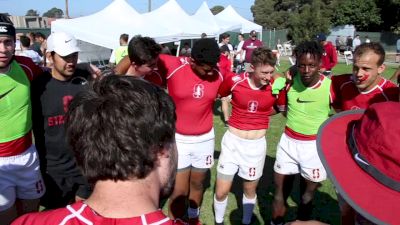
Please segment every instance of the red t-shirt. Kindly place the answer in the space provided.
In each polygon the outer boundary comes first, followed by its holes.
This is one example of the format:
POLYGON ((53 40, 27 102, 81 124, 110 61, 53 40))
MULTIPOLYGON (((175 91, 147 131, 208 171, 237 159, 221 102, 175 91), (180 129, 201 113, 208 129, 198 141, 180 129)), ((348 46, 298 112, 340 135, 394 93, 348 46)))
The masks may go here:
POLYGON ((150 73, 143 76, 142 75, 142 79, 149 81, 149 82, 159 86, 163 88, 166 88, 166 82, 165 80, 160 74, 157 70, 155 70, 150 73))
POLYGON ((232 114, 229 119, 228 124, 233 127, 243 130, 252 130, 267 129, 269 126, 269 117, 273 110, 273 106, 276 101, 276 96, 272 95, 271 83, 258 89, 250 86, 250 79, 246 73, 233 76, 225 79, 220 88, 219 92, 221 96, 225 96, 231 93, 232 95, 232 114))
POLYGON ((263 42, 257 39, 253 40, 251 38, 246 40, 245 41, 243 45, 242 49, 245 50, 245 62, 250 63, 251 59, 252 52, 257 48, 263 46, 263 42))
POLYGON ((164 215, 162 211, 160 210, 139 216, 130 218, 109 218, 103 217, 99 215, 87 205, 82 202, 78 202, 63 208, 41 212, 25 214, 14 221, 11 225, 50 225, 57 224, 76 225, 81 224, 85 225, 92 224, 107 224, 130 225, 134 224, 137 225, 155 224, 164 225, 183 225, 184 223, 180 221, 174 221, 164 215))
POLYGON ((207 133, 212 129, 213 123, 213 116, 212 111, 214 102, 217 96, 219 87, 223 80, 222 74, 218 70, 214 69, 214 75, 207 78, 210 79, 203 79, 194 73, 189 63, 188 58, 182 57, 177 57, 161 54, 159 60, 159 68, 158 70, 161 76, 166 76, 168 93, 172 98, 176 106, 177 121, 176 122, 176 132, 185 135, 199 135, 207 133))
POLYGON ((224 77, 224 78, 229 75, 227 75, 231 70, 232 64, 228 57, 229 56, 223 55, 221 53, 220 57, 220 60, 218 64, 219 69, 221 73, 224 77))
POLYGON ((322 63, 321 69, 322 68, 324 68, 329 71, 336 65, 338 60, 337 57, 336 49, 332 44, 331 42, 327 42, 323 47, 324 48, 324 52, 321 59, 322 63))
POLYGON ((395 84, 388 80, 384 78, 380 78, 380 82, 373 88, 369 91, 365 92, 361 92, 356 86, 354 82, 351 74, 345 74, 347 75, 332 76, 332 88, 334 92, 333 99, 333 107, 340 110, 365 109, 370 105, 374 103, 380 102, 391 101, 399 101, 399 88, 395 84))

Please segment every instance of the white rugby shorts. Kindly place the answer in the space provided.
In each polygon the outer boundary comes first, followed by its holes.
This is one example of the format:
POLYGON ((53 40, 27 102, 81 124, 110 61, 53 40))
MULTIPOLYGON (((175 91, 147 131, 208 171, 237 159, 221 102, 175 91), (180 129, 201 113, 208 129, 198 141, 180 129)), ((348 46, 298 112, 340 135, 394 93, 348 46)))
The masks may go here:
POLYGON ((320 182, 326 179, 327 175, 318 155, 317 150, 316 141, 312 140, 308 141, 298 140, 292 138, 283 133, 277 148, 276 159, 274 166, 274 171, 277 173, 287 175, 296 174, 300 173, 302 177, 308 180, 315 182, 320 182))
POLYGON ((222 138, 221 145, 221 152, 217 168, 217 172, 223 176, 226 175, 233 178, 233 175, 238 172, 238 176, 246 180, 252 181, 258 179, 262 176, 263 172, 267 149, 267 143, 265 137, 253 140, 244 139, 232 134, 228 129, 222 138))
POLYGON ((176 133, 175 135, 178 153, 178 170, 183 170, 188 168, 207 169, 211 168, 214 163, 214 155, 215 140, 214 129, 209 130, 211 131, 201 135, 184 135, 176 133))
POLYGON ((39 199, 45 192, 45 186, 41 174, 38 154, 34 145, 32 146, 22 153, 16 156, 0 157, 0 211, 3 211, 13 206, 16 199, 21 199, 25 200, 30 199, 39 199))

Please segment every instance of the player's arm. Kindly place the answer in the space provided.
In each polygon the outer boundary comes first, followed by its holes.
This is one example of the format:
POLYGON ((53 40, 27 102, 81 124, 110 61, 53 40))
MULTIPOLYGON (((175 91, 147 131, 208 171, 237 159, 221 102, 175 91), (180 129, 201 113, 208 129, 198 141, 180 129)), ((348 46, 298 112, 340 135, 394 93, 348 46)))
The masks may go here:
POLYGON ((330 104, 331 106, 337 113, 341 111, 341 101, 342 103, 341 94, 341 90, 340 90, 342 82, 341 81, 342 76, 338 75, 340 76, 332 76, 331 79, 332 80, 330 88, 330 104))
POLYGON ((236 82, 240 81, 242 78, 241 79, 240 75, 237 75, 231 71, 226 73, 224 77, 225 77, 219 88, 218 93, 219 97, 222 98, 228 96, 230 93, 231 95, 232 88, 236 82))
POLYGON ((338 62, 338 58, 336 50, 333 48, 331 48, 331 52, 330 57, 331 55, 329 62, 329 68, 333 68, 337 63, 338 62))
MULTIPOLYGON (((273 107, 276 112, 276 114, 279 113, 283 113, 281 114, 286 117, 288 100, 287 99, 287 93, 290 87, 290 84, 288 84, 281 90, 280 90, 278 95, 276 95, 276 98, 275 103, 273 107)), ((271 115, 275 115, 275 114, 271 114, 271 115)))
POLYGON ((131 62, 128 56, 126 56, 115 66, 114 71, 114 73, 117 75, 124 75, 128 72, 130 65, 131 67, 131 62))

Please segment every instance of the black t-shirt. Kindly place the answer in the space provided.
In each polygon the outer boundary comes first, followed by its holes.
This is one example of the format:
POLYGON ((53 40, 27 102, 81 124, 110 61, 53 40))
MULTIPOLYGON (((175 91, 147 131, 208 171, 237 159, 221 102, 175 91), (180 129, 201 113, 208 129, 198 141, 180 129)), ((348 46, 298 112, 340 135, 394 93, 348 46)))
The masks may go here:
POLYGON ((72 151, 69 147, 66 140, 66 135, 64 125, 64 117, 68 109, 68 105, 74 96, 81 91, 87 88, 89 84, 90 72, 77 69, 70 80, 66 81, 62 81, 52 78, 51 74, 47 72, 35 79, 32 83, 31 88, 32 110, 33 129, 35 138, 35 144, 39 153, 42 171, 52 174, 58 174, 63 177, 74 176, 81 173, 76 164, 74 156, 72 151))

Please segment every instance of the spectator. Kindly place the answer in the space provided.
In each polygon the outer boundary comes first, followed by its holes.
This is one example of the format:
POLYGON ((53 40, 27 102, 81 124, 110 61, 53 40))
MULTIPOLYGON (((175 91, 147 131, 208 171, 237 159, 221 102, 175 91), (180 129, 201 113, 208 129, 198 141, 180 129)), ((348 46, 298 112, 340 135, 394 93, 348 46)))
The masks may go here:
POLYGON ((347 51, 353 51, 353 40, 352 36, 348 36, 346 40, 347 51))
POLYGON ((245 40, 242 48, 245 52, 245 61, 244 59, 246 71, 248 71, 250 67, 251 61, 251 57, 252 53, 256 48, 264 46, 263 45, 263 43, 259 40, 257 38, 257 32, 254 30, 252 30, 249 35, 250 35, 249 39, 245 40))
POLYGON ((178 221, 173 221, 166 217, 159 208, 160 198, 167 197, 172 190, 177 166, 177 155, 174 137, 176 115, 174 105, 170 97, 162 90, 148 83, 133 77, 112 76, 105 77, 94 84, 92 88, 79 94, 71 103, 66 121, 66 128, 68 139, 79 165, 90 182, 94 184, 93 194, 85 202, 81 201, 60 209, 27 215, 19 218, 13 223, 26 225, 41 224, 59 224, 63 223, 74 224, 155 224, 165 225, 184 224, 178 221))
POLYGON ((236 48, 235 54, 234 65, 236 69, 236 73, 238 74, 242 72, 244 70, 243 66, 244 68, 243 64, 245 56, 245 50, 243 50, 244 39, 244 35, 242 34, 238 34, 238 40, 239 42, 236 48))
POLYGON ((21 50, 19 54, 18 55, 27 57, 31 58, 33 62, 37 65, 41 65, 43 60, 42 59, 38 53, 33 50, 30 49, 30 39, 26 36, 20 36, 20 46, 21 50))
POLYGON ((127 44, 128 46, 129 35, 127 34, 121 34, 119 40, 119 42, 120 46, 112 51, 109 61, 111 67, 115 66, 117 64, 121 61, 124 56, 128 55, 128 49, 127 44))
POLYGON ((62 32, 55 32, 48 37, 46 57, 53 65, 50 73, 45 73, 33 81, 31 87, 33 130, 34 131, 35 143, 38 149, 42 171, 43 178, 47 188, 45 195, 41 199, 41 204, 48 209, 52 209, 65 206, 77 200, 86 199, 92 191, 76 164, 74 156, 66 141, 66 136, 64 128, 64 117, 68 110, 69 103, 79 92, 88 88, 88 82, 91 78, 90 72, 77 69, 77 63, 79 51, 77 41, 72 35, 62 32))
POLYGON ((368 36, 365 36, 365 43, 370 43, 371 42, 368 36))
POLYGON ((330 77, 332 72, 331 71, 335 65, 336 65, 338 60, 337 57, 337 53, 334 46, 333 46, 331 42, 326 40, 326 35, 324 34, 319 34, 318 36, 317 34, 317 39, 322 46, 324 50, 324 52, 321 59, 322 63, 320 70, 320 72, 326 76, 330 77))
POLYGON ((187 42, 185 42, 183 47, 180 52, 180 56, 183 56, 190 57, 191 53, 191 49, 189 43, 187 42))
POLYGON ((360 36, 358 35, 356 35, 353 41, 353 47, 352 45, 353 52, 355 49, 355 48, 361 44, 360 36))
POLYGON ((400 182, 399 170, 400 152, 398 149, 398 141, 400 138, 400 127, 396 125, 400 123, 400 103, 394 102, 373 103, 367 110, 358 110, 343 112, 333 116, 322 125, 318 133, 317 147, 319 156, 328 174, 339 193, 350 206, 356 210, 356 224, 400 224, 399 209, 397 205, 400 200, 398 183, 400 182))
POLYGON ((206 38, 207 38, 207 34, 206 33, 202 33, 201 35, 201 39, 206 38))

